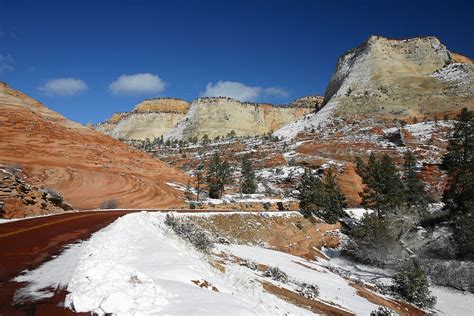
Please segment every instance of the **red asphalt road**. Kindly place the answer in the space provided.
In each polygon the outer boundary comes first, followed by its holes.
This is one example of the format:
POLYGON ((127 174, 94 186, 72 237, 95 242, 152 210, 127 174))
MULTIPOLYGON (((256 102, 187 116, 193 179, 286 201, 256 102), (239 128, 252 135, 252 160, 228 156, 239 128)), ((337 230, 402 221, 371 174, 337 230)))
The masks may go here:
MULTIPOLYGON (((86 240, 95 232, 110 224, 119 217, 129 213, 137 212, 141 210, 118 210, 114 211, 85 211, 21 220, 8 223, 0 224, 0 316, 9 315, 69 315, 73 312, 57 305, 63 303, 65 291, 56 291, 54 298, 33 302, 22 302, 14 305, 13 297, 17 289, 21 288, 25 285, 11 280, 26 269, 32 270, 59 253, 64 246, 80 240, 86 240)), ((219 210, 181 210, 177 212, 215 212, 219 210)), ((152 210, 156 211, 167 212, 170 210, 152 210)))

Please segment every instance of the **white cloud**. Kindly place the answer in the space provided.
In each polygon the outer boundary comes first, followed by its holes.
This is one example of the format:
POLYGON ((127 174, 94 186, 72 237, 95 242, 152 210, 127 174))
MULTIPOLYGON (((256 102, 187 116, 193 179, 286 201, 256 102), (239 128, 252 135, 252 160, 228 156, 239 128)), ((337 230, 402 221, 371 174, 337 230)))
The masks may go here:
POLYGON ((6 71, 13 71, 15 67, 15 60, 13 59, 11 55, 7 54, 6 55, 0 54, 0 73, 6 71))
POLYGON ((288 97, 289 93, 284 89, 276 87, 270 87, 264 89, 264 93, 269 96, 278 97, 285 98, 283 97, 288 97))
POLYGON ((122 75, 116 80, 109 85, 109 91, 114 94, 157 94, 165 90, 165 82, 157 75, 152 74, 148 73, 139 73, 141 74, 122 75))
POLYGON ((87 90, 87 84, 83 80, 72 78, 59 78, 55 79, 50 79, 42 86, 38 89, 47 95, 54 96, 70 96, 75 95, 84 91, 87 90))
POLYGON ((273 87, 264 88, 256 86, 257 87, 248 86, 242 83, 229 81, 219 81, 214 84, 210 82, 207 84, 206 89, 207 90, 200 94, 205 97, 230 97, 243 102, 248 101, 256 101, 263 96, 284 97, 288 96, 288 94, 284 89, 273 87))

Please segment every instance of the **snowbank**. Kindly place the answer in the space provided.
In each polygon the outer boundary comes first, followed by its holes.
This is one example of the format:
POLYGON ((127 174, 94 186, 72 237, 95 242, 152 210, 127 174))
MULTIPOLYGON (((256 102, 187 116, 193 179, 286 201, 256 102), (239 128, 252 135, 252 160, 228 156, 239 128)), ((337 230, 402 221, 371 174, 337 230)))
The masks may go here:
POLYGON ((208 264, 205 257, 177 237, 163 223, 165 215, 141 212, 124 216, 106 228, 93 235, 82 255, 77 268, 67 288, 70 293, 66 300, 67 306, 72 307, 77 311, 84 312, 127 314, 194 315, 261 315, 306 314, 306 311, 285 302, 263 291, 260 284, 253 282, 238 269, 234 269, 222 274, 208 264), (214 286, 218 291, 200 287, 191 280, 205 280, 214 286))

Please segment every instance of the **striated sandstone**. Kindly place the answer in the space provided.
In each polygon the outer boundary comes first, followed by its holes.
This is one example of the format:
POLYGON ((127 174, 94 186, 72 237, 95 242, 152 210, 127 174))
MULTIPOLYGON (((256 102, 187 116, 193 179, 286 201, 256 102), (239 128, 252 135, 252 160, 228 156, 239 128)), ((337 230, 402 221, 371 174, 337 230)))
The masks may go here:
POLYGON ((65 199, 77 208, 96 208, 104 201, 114 199, 118 201, 119 207, 132 208, 167 208, 183 205, 182 193, 171 187, 167 183, 175 182, 185 184, 189 180, 185 174, 146 154, 121 142, 67 119, 24 94, 5 85, 0 83, 0 133, 1 137, 0 148, 0 164, 20 164, 32 184, 56 189, 61 192, 65 199))

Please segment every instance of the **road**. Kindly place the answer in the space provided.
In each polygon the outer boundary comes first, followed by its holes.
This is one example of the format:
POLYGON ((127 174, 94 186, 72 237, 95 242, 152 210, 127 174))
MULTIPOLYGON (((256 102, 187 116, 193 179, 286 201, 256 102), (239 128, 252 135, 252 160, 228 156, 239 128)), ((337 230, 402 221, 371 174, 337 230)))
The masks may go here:
MULTIPOLYGON (((26 269, 32 270, 61 252, 62 248, 67 245, 78 241, 88 239, 90 235, 113 222, 119 217, 132 212, 137 212, 142 210, 118 210, 116 211, 86 211, 67 213, 57 215, 21 220, 8 223, 0 224, 0 316, 9 315, 69 315, 73 312, 58 305, 62 303, 66 294, 64 290, 58 290, 52 298, 31 302, 25 301, 14 305, 14 295, 17 289, 25 285, 11 280, 26 269)), ((177 212, 207 212, 212 210, 181 210, 177 212)), ((169 210, 152 210, 155 211, 166 212, 169 210)))

